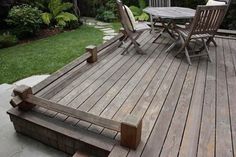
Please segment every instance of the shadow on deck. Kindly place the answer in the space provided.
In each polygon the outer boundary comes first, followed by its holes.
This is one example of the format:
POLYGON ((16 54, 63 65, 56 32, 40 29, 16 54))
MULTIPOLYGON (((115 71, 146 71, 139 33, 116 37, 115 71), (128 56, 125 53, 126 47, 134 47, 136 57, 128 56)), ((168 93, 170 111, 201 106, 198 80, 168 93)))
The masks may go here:
POLYGON ((219 47, 210 47, 211 63, 204 57, 195 59, 192 66, 189 66, 184 58, 174 58, 174 52, 165 53, 164 51, 172 42, 165 38, 159 38, 158 43, 152 44, 153 36, 146 32, 138 39, 147 55, 137 55, 132 48, 127 55, 121 55, 122 48, 113 47, 107 52, 98 57, 98 61, 92 64, 84 63, 79 65, 68 72, 63 74, 56 80, 37 91, 36 96, 70 107, 120 122, 128 113, 143 118, 142 137, 141 142, 136 150, 130 150, 119 145, 120 133, 83 121, 55 112, 38 107, 31 111, 26 113, 22 113, 15 109, 11 109, 9 113, 17 131, 31 136, 47 144, 71 154, 77 149, 91 151, 93 149, 94 154, 113 157, 118 156, 152 157, 157 156, 165 157, 216 156, 234 156, 236 152, 236 97, 235 93, 236 89, 236 40, 221 38, 216 38, 219 47), (70 140, 69 137, 76 139, 75 141, 70 140), (37 129, 40 133, 36 134, 37 129))

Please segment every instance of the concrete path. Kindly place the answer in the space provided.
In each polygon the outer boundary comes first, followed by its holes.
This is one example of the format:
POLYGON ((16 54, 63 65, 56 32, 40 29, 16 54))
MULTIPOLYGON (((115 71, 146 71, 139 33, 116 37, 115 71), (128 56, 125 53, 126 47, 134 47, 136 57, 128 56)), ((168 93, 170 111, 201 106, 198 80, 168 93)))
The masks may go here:
POLYGON ((35 76, 32 76, 16 82, 11 85, 9 84, 1 84, 0 87, 0 120, 1 118, 0 127, 0 156, 3 157, 67 157, 68 155, 64 153, 54 149, 35 140, 23 135, 16 133, 12 123, 9 118, 10 117, 6 114, 7 110, 11 108, 9 102, 11 98, 11 94, 13 89, 18 85, 24 84, 29 86, 33 86, 48 77, 50 75, 39 75, 35 76))

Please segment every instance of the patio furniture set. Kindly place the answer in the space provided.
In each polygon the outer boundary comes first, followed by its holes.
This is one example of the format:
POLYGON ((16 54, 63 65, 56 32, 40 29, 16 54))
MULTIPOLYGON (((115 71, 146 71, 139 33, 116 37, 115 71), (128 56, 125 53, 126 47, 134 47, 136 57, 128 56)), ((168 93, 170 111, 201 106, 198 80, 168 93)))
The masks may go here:
POLYGON ((150 15, 151 28, 146 24, 142 22, 136 22, 130 10, 127 6, 123 5, 121 1, 119 0, 117 2, 123 27, 127 36, 131 41, 131 43, 124 51, 124 53, 127 51, 131 44, 133 44, 138 53, 145 54, 139 47, 139 43, 136 42, 136 40, 144 31, 148 29, 154 33, 156 24, 160 22, 163 28, 158 34, 156 38, 153 42, 154 44, 158 38, 166 32, 170 37, 173 41, 170 47, 165 50, 168 52, 176 46, 180 41, 181 46, 177 54, 179 54, 184 50, 188 62, 191 66, 192 63, 190 58, 203 56, 207 55, 210 61, 210 57, 208 49, 210 42, 213 42, 215 46, 217 46, 214 37, 223 20, 229 6, 230 0, 223 1, 219 1, 209 0, 206 5, 199 5, 196 10, 188 8, 180 7, 171 7, 171 1, 169 0, 161 1, 163 0, 149 0, 150 6, 143 10, 150 15), (191 41, 201 42, 202 46, 199 50, 195 50, 190 47, 190 43, 191 41), (187 20, 191 22, 186 24, 185 28, 178 26, 176 23, 177 20, 187 20), (189 49, 193 50, 191 53, 189 49), (202 52, 204 49, 206 52, 202 52))

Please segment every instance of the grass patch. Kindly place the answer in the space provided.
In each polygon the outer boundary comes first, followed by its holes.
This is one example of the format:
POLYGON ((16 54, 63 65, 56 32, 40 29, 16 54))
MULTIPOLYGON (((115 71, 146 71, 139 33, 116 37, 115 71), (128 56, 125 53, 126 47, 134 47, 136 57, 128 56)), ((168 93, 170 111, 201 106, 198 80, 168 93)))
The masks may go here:
POLYGON ((113 29, 117 32, 119 32, 120 28, 122 27, 120 22, 115 22, 111 23, 113 29))
POLYGON ((84 25, 79 28, 73 31, 69 32, 65 32, 54 36, 24 44, 18 45, 10 48, 0 49, 0 84, 5 83, 11 83, 23 78, 28 77, 32 75, 39 74, 45 74, 52 73, 70 62, 84 53, 87 45, 93 44, 97 45, 102 43, 103 32, 100 31, 100 30, 84 25))

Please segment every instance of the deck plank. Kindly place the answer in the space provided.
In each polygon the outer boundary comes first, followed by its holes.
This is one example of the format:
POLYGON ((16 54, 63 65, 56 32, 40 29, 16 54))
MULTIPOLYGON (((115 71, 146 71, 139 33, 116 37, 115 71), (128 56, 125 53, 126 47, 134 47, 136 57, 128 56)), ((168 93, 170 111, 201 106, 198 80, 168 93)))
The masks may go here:
POLYGON ((215 155, 215 130, 216 112, 215 114, 216 108, 216 48, 214 47, 210 47, 210 51, 212 62, 208 62, 207 65, 207 72, 206 81, 205 92, 203 108, 202 118, 200 134, 199 140, 198 153, 197 157, 214 157, 215 155))
MULTIPOLYGON (((135 106, 141 97, 142 95, 146 90, 150 82, 154 77, 157 72, 158 70, 159 72, 159 67, 161 66, 168 55, 168 54, 164 52, 164 49, 166 49, 166 43, 168 43, 168 40, 164 40, 164 41, 158 44, 161 45, 157 48, 156 49, 154 53, 158 53, 158 56, 152 64, 151 66, 136 86, 123 103, 121 107, 119 108, 115 114, 113 114, 111 118, 112 118, 118 121, 122 121, 125 116, 130 113, 135 106)), ((114 138, 119 139, 119 133, 118 135, 113 132, 114 133, 108 131, 107 129, 104 129, 102 133, 102 134, 106 135, 109 134, 110 138, 112 135, 112 137, 117 136, 114 138)), ((143 116, 135 115, 138 117, 142 117, 143 116)))
MULTIPOLYGON (((98 90, 94 89, 93 88, 92 90, 93 86, 90 86, 88 89, 88 93, 85 92, 87 91, 83 92, 86 93, 86 97, 85 95, 79 95, 74 103, 75 104, 78 106, 74 106, 78 108, 79 108, 81 104, 85 102, 87 99, 88 101, 91 100, 97 102, 97 98, 99 100, 96 94, 98 94, 101 96, 103 96, 103 92, 105 94, 107 90, 107 88, 110 89, 110 86, 117 82, 117 77, 122 77, 118 80, 120 81, 123 80, 124 82, 129 80, 139 68, 146 60, 145 60, 139 55, 132 55, 132 58, 126 62, 127 63, 121 66, 117 71, 113 71, 115 72, 111 77, 107 79, 107 81, 102 84, 98 90), (131 74, 130 71, 130 70, 132 70, 131 74), (95 98, 94 96, 93 94, 95 94, 95 98), (123 77, 124 79, 121 78, 123 77), (132 60, 133 58, 133 62, 132 60), (99 90, 100 89, 102 90, 99 90)), ((87 104, 87 106, 81 106, 82 110, 88 110, 95 104, 87 104)), ((149 48, 150 45, 147 45, 147 44, 142 48, 145 49, 149 48)), ((67 121, 71 121, 74 119, 72 118, 68 118, 67 121)), ((95 83, 95 87, 99 82, 99 81, 98 79, 95 83)), ((105 79, 106 78, 102 78, 100 81, 104 81, 105 79)), ((74 122, 76 123, 79 121, 77 120, 74 122)), ((127 55, 126 57, 128 57, 127 55)))
MULTIPOLYGON (((139 84, 144 77, 148 72, 148 71, 152 66, 155 62, 158 57, 159 57, 160 53, 160 52, 159 49, 156 49, 155 46, 152 46, 151 52, 153 52, 153 53, 147 61, 132 78, 118 94, 111 102, 101 114, 102 117, 111 118, 112 118, 131 94, 134 90, 139 84), (158 52, 159 50, 159 53, 156 52, 158 52), (155 51, 156 50, 158 51, 155 51)), ((162 50, 163 48, 164 47, 160 48, 162 50)))
POLYGON ((226 77, 228 93, 229 105, 230 114, 231 132, 233 148, 233 156, 235 156, 236 150, 236 111, 236 93, 235 95, 236 87, 236 68, 234 65, 234 58, 236 53, 235 44, 234 45, 232 44, 231 46, 232 41, 226 40, 222 40, 223 42, 224 52, 226 71, 226 77))
POLYGON ((217 49, 217 95, 216 102, 217 100, 216 116, 216 157, 220 157, 225 156, 229 157, 233 156, 232 148, 232 144, 230 123, 229 114, 228 101, 228 97, 226 77, 225 69, 224 54, 222 45, 222 41, 221 39, 217 39, 217 43, 221 46, 217 49))
MULTIPOLYGON (((135 55, 139 57, 139 60, 129 68, 129 70, 125 72, 123 76, 112 86, 107 90, 106 90, 103 88, 107 86, 106 82, 104 85, 101 89, 103 95, 100 95, 99 100, 97 97, 93 97, 97 94, 99 94, 100 91, 99 90, 95 92, 95 95, 92 95, 91 99, 88 99, 81 107, 82 110, 86 110, 96 115, 99 115, 103 110, 106 106, 116 95, 130 79, 131 78, 132 78, 135 73, 139 69, 141 65, 143 65, 146 60, 140 56, 139 55, 135 55), (93 108, 88 108, 91 106, 87 106, 91 100, 94 101, 92 105, 93 105, 93 108), (98 106, 99 104, 99 108, 98 106)), ((145 49, 146 49, 150 47, 150 45, 147 45, 142 48, 145 49)), ((83 122, 84 121, 80 121, 77 125, 81 125, 83 122)), ((91 125, 89 124, 84 124, 87 128, 91 125)), ((109 79, 108 82, 111 81, 113 82, 113 79, 109 79)), ((149 39, 151 39, 150 37, 149 39)))
POLYGON ((202 61, 201 61, 198 69, 196 81, 196 85, 194 89, 192 98, 189 113, 187 120, 186 125, 184 132, 183 138, 180 149, 179 156, 182 157, 196 156, 197 152, 198 141, 200 128, 201 117, 202 113, 202 109, 204 93, 205 84, 206 68, 206 59, 202 59, 202 61))
POLYGON ((159 156, 164 142, 166 136, 170 125, 171 124, 171 120, 175 111, 177 102, 178 103, 180 91, 181 93, 183 83, 184 83, 188 68, 188 64, 186 64, 182 62, 173 82, 171 84, 171 88, 162 107, 159 115, 148 141, 142 154, 142 156, 146 156, 153 157, 157 155, 159 156))
POLYGON ((164 144, 161 152, 160 157, 173 157, 178 155, 179 150, 185 125, 185 122, 189 112, 190 104, 195 83, 197 70, 198 68, 198 61, 194 62, 192 66, 189 67, 185 81, 183 85, 183 88, 180 95, 175 113, 174 114, 172 122, 170 127, 164 144))
MULTIPOLYGON (((106 65, 108 61, 109 63, 111 59, 118 55, 119 55, 122 50, 121 48, 117 50, 112 53, 110 53, 108 57, 104 58, 101 58, 101 62, 100 60, 97 62, 93 64, 96 65, 92 68, 88 70, 84 73, 83 74, 80 79, 79 77, 78 79, 77 79, 68 86, 65 88, 60 92, 54 96, 51 100, 54 101, 59 101, 72 90, 76 87, 78 86, 83 82, 89 77, 105 65, 106 65)), ((145 36, 145 34, 142 35, 145 36)))
MULTIPOLYGON (((132 111, 145 92, 148 88, 149 85, 155 77, 166 59, 167 55, 171 55, 164 52, 164 50, 167 47, 162 44, 166 44, 166 42, 161 44, 163 45, 157 48, 160 49, 160 54, 154 63, 148 71, 143 78, 135 88, 130 95, 123 104, 122 106, 113 117, 114 120, 120 121, 128 114, 126 113, 131 113, 132 111), (139 100, 136 98, 140 98, 139 100)), ((140 117, 144 116, 141 114, 137 115, 137 116, 141 115, 140 117)), ((154 82, 157 83, 157 81, 154 82)), ((155 53, 157 53, 156 51, 155 53)))
MULTIPOLYGON (((165 77, 161 83, 161 85, 155 93, 154 92, 155 96, 152 98, 151 98, 149 106, 143 118, 142 138, 141 141, 142 141, 138 147, 139 148, 135 151, 131 150, 128 155, 128 157, 141 156, 141 154, 146 144, 146 143, 149 139, 150 134, 153 129, 153 127, 159 114, 166 97, 171 87, 171 85, 175 77, 181 63, 181 61, 177 59, 174 59, 173 63, 171 65, 169 69, 168 67, 168 71, 165 77)), ((137 112, 137 114, 141 111, 135 110, 131 113, 135 115, 137 112)))
MULTIPOLYGON (((111 88, 111 91, 115 91, 112 89, 117 89, 117 87, 119 87, 119 83, 123 84, 123 88, 122 89, 121 87, 119 91, 117 91, 117 95, 114 95, 114 99, 108 103, 102 112, 100 112, 100 115, 104 117, 108 117, 112 118, 113 116, 129 95, 137 85, 143 77, 154 62, 157 57, 159 56, 160 52, 157 52, 155 51, 159 45, 155 45, 147 44, 151 46, 148 50, 149 51, 149 55, 146 56, 142 56, 141 59, 142 60, 144 61, 140 67, 139 64, 141 64, 137 62, 138 64, 134 66, 136 67, 139 66, 139 68, 139 72, 138 70, 130 79, 125 82, 121 79, 120 82, 113 87, 115 88, 111 88), (117 104, 117 107, 115 108, 114 109, 114 104, 117 104), (140 70, 141 68, 143 70, 140 70)), ((90 126, 93 127, 95 126, 90 126)), ((109 94, 109 91, 108 92, 109 94)))

